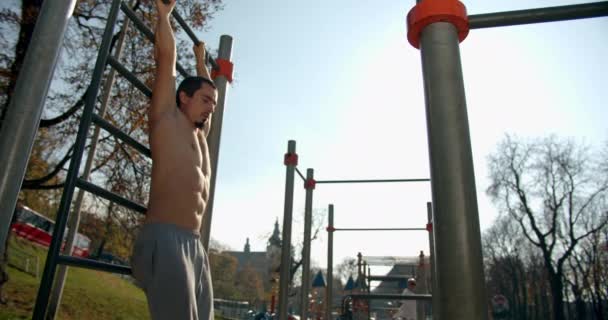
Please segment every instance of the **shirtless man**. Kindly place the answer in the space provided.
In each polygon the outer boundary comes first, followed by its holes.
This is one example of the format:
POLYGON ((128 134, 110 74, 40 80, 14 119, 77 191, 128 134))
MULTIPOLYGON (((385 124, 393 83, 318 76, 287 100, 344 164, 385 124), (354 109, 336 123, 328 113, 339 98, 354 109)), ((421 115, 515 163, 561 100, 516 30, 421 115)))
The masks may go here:
POLYGON ((135 243, 131 260, 133 275, 146 294, 152 319, 214 319, 213 298, 208 258, 200 241, 199 230, 209 195, 210 163, 206 138, 209 132, 211 119, 217 100, 217 92, 205 65, 205 48, 203 42, 194 47, 198 77, 188 77, 175 89, 176 74, 175 70, 176 56, 175 41, 170 23, 170 16, 176 0, 156 0, 158 15, 155 38, 155 57, 157 65, 151 105, 148 116, 151 153, 153 161, 148 211, 145 222, 135 243))

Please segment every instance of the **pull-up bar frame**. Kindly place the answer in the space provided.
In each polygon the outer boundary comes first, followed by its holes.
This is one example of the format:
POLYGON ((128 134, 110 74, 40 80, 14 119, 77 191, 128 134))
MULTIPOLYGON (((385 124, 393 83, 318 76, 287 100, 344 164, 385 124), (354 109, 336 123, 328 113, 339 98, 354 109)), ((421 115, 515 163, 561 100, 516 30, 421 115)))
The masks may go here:
POLYGON ((358 180, 319 180, 315 182, 318 184, 331 184, 352 183, 388 183, 411 182, 428 182, 431 180, 427 178, 419 178, 417 179, 380 179, 358 180))
POLYGON ((411 276, 391 275, 369 275, 368 278, 369 281, 400 281, 407 280, 412 277, 411 276))
MULTIPOLYGON (((296 173, 304 183, 306 194, 305 221, 302 273, 301 299, 300 304, 302 317, 306 318, 307 297, 310 288, 308 284, 309 280, 310 242, 310 228, 312 209, 312 197, 316 184, 359 183, 392 183, 415 182, 430 182, 429 178, 403 179, 383 179, 351 180, 315 180, 313 175, 314 169, 308 168, 306 178, 298 168, 298 156, 295 152, 295 141, 291 140, 288 143, 288 151, 284 159, 284 163, 287 167, 284 216, 283 221, 283 235, 279 300, 279 319, 286 318, 286 310, 283 301, 287 300, 287 291, 285 282, 289 280, 285 268, 289 263, 285 258, 290 255, 289 248, 291 248, 291 232, 293 205, 293 180, 296 173)), ((426 231, 433 232, 427 227, 433 222, 430 218, 426 228, 333 228, 333 205, 329 204, 328 243, 328 264, 327 269, 328 279, 333 278, 333 251, 333 231, 426 231)), ((331 281, 328 281, 326 296, 330 302, 332 298, 331 281)), ((331 316, 331 306, 329 302, 326 307, 326 318, 331 316)))
POLYGON ((429 301, 432 300, 432 295, 428 294, 411 294, 407 295, 393 294, 348 294, 354 300, 358 299, 363 300, 425 300, 429 301))
POLYGON ((333 231, 429 231, 425 228, 333 228, 333 231))
POLYGON ((590 3, 542 8, 521 10, 493 13, 472 15, 468 16, 469 26, 470 29, 476 29, 538 23, 553 22, 579 19, 600 17, 608 15, 608 2, 597 2, 590 3))
POLYGON ((488 318, 481 245, 481 240, 472 153, 459 45, 466 37, 470 29, 596 17, 608 15, 608 2, 517 11, 471 16, 467 15, 465 6, 459 0, 448 0, 436 1, 424 0, 417 3, 408 14, 408 39, 413 46, 420 49, 423 73, 429 154, 432 183, 433 211, 436 227, 434 242, 435 247, 434 268, 438 277, 434 286, 434 310, 437 318, 459 320, 488 318))
MULTIPOLYGON (((302 318, 306 318, 307 297, 310 290, 308 283, 309 282, 310 262, 310 229, 312 205, 312 195, 316 184, 366 183, 391 183, 414 182, 427 182, 431 180, 427 178, 413 179, 379 179, 357 180, 315 180, 313 174, 314 170, 309 168, 305 177, 297 166, 297 154, 294 153, 293 162, 285 164, 293 168, 293 175, 297 174, 304 183, 304 187, 306 190, 306 198, 303 253, 301 297, 300 305, 302 318)), ((292 210, 286 208, 284 214, 284 233, 282 254, 286 256, 286 252, 292 243, 284 241, 291 238, 292 210), (289 238, 285 237, 287 225, 289 226, 289 238)), ((422 231, 428 229, 422 228, 333 228, 332 231, 422 231)), ((280 301, 287 299, 286 293, 286 289, 279 291, 279 318, 283 320, 284 309, 280 301)), ((291 208, 292 204, 287 203, 293 201, 293 188, 286 190, 286 200, 285 205, 291 208)), ((332 275, 332 266, 329 265, 331 260, 328 260, 328 275, 332 275)), ((332 292, 328 284, 327 291, 327 296, 331 298, 332 292)), ((326 309, 326 316, 329 317, 330 313, 330 309, 326 309)), ((333 212, 333 206, 330 204, 330 212, 333 212)), ((288 180, 293 178, 288 174, 288 180)), ((286 277, 282 275, 281 279, 286 277)))

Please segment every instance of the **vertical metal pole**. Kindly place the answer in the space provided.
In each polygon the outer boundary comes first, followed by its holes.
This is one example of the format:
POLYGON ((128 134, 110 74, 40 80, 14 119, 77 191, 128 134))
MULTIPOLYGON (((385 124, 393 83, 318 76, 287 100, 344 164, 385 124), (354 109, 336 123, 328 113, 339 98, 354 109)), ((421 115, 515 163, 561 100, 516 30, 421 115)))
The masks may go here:
MULTIPOLYGON (((217 171, 219 156, 220 142, 224 111, 226 103, 226 99, 228 90, 228 79, 224 76, 218 76, 214 81, 218 91, 218 99, 216 107, 212 117, 211 125, 211 129, 207 138, 211 167, 210 189, 209 198, 201 227, 201 234, 204 248, 208 252, 211 228, 212 216, 216 186, 217 171)), ((233 40, 231 36, 225 35, 221 35, 220 40, 218 58, 231 61, 233 40)))
MULTIPOLYGON (((418 279, 416 287, 414 293, 420 294, 421 293, 428 293, 427 278, 427 271, 425 265, 425 256, 423 250, 421 250, 419 256, 419 260, 418 267, 415 272, 417 273, 416 278, 418 279)), ((424 320, 426 319, 424 314, 427 301, 415 301, 416 316, 416 320, 424 320)))
MULTIPOLYGON (((365 285, 365 289, 366 293, 369 293, 369 277, 370 273, 369 272, 369 268, 367 265, 367 261, 363 261, 363 282, 365 285)), ((371 300, 366 300, 365 303, 367 303, 367 319, 369 320, 371 317, 371 312, 370 308, 372 303, 371 300)))
POLYGON ((429 25, 422 31, 420 48, 422 59, 427 117, 427 124, 434 212, 437 277, 437 292, 433 294, 442 302, 437 311, 440 319, 487 319, 487 312, 483 265, 482 261, 481 242, 474 172, 463 80, 460 60, 459 41, 456 29, 451 23, 437 22, 429 25))
MULTIPOLYGON (((431 224, 431 228, 429 231, 429 245, 430 255, 429 259, 430 265, 431 291, 432 297, 431 306, 432 314, 435 315, 438 313, 434 311, 439 309, 439 301, 437 300, 436 273, 436 266, 434 261, 435 259, 435 252, 434 235, 435 225, 433 217, 433 210, 431 202, 427 202, 427 215, 428 223, 431 224)), ((439 317, 434 316, 435 320, 439 317)))
POLYGON ((302 254, 303 256, 301 294, 301 319, 306 320, 307 318, 308 295, 310 291, 310 275, 311 229, 312 220, 313 186, 306 184, 314 179, 314 170, 310 168, 307 169, 305 186, 306 190, 305 202, 304 231, 304 246, 302 254))
POLYGON ((360 293, 362 289, 362 256, 361 252, 358 252, 357 257, 358 258, 357 263, 358 270, 357 285, 359 289, 360 293))
POLYGON ((327 291, 326 295, 327 299, 326 306, 326 312, 325 319, 330 320, 332 319, 331 314, 332 314, 333 294, 333 244, 334 222, 334 209, 333 204, 329 204, 328 209, 328 248, 327 271, 327 285, 326 289, 327 291))
MULTIPOLYGON (((81 215, 81 208, 85 192, 81 188, 77 194, 72 213, 69 218, 68 225, 69 229, 63 254, 68 255, 72 255, 77 232, 78 231, 81 215)), ((61 265, 58 268, 54 286, 52 290, 47 312, 47 319, 55 319, 60 306, 64 286, 69 266, 61 265)), ((92 169, 101 128, 96 125, 91 141, 83 172, 81 179, 88 180, 90 174, 92 169)), ((102 101, 98 115, 103 118, 106 112, 116 74, 116 70, 111 68, 105 82, 103 92, 102 101)), ((114 57, 119 61, 126 36, 129 29, 130 19, 125 19, 121 31, 116 47, 114 57)))
MULTIPOLYGON (((282 240, 281 262, 280 269, 279 294, 279 305, 278 312, 279 320, 287 320, 288 298, 288 287, 290 280, 291 256, 291 237, 293 205, 294 182, 295 164, 286 164, 286 180, 285 195, 282 240)), ((296 142, 293 140, 288 140, 288 154, 296 154, 296 142)))
POLYGON ((368 293, 371 293, 371 282, 370 278, 371 274, 371 268, 369 265, 367 268, 368 280, 367 285, 368 293))
POLYGON ((40 286, 37 296, 33 317, 34 320, 40 320, 44 318, 50 292, 56 268, 57 259, 62 242, 67 220, 68 212, 71 203, 87 137, 87 133, 92 121, 92 117, 97 96, 109 53, 114 26, 119 10, 120 0, 114 0, 108 17, 94 71, 92 77, 90 87, 85 100, 85 104, 75 144, 73 156, 70 164, 58 212, 52 240, 50 245, 40 286))
POLYGON ((362 263, 362 279, 361 284, 362 282, 362 287, 361 287, 364 292, 367 292, 367 263, 368 262, 364 261, 362 263))
POLYGON ((48 90, 61 49, 65 31, 69 20, 73 12, 76 0, 67 0, 63 1, 44 1, 33 32, 31 42, 26 54, 23 65, 16 84, 13 95, 0 130, 0 259, 4 258, 5 245, 18 196, 26 170, 28 161, 35 138, 48 90))

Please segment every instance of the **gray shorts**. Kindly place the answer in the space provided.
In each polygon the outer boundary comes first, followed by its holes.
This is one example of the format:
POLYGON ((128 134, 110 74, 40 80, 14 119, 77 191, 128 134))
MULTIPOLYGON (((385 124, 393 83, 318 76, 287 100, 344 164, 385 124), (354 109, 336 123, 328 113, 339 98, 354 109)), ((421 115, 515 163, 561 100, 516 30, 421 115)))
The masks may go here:
POLYGON ((191 231, 172 224, 148 223, 143 226, 135 242, 131 259, 132 273, 138 284, 145 292, 148 300, 148 306, 152 319, 176 319, 205 320, 214 319, 212 284, 208 258, 200 241, 199 235, 191 231))

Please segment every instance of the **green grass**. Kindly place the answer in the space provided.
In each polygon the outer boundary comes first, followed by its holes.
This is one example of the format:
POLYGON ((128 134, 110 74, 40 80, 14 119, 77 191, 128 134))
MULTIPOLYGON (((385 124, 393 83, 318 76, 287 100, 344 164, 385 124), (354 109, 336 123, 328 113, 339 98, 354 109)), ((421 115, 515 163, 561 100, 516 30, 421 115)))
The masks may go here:
MULTIPOLYGON (((109 273, 73 267, 69 269, 58 318, 60 319, 149 319, 145 296, 143 292, 130 282, 117 275, 109 273)), ((13 248, 39 257, 40 263, 39 275, 38 279, 31 275, 10 266, 8 269, 10 280, 5 286, 4 293, 8 301, 7 305, 0 305, 0 320, 7 319, 31 319, 37 292, 47 253, 46 249, 33 245, 26 241, 12 237, 9 243, 9 256, 13 248)))

